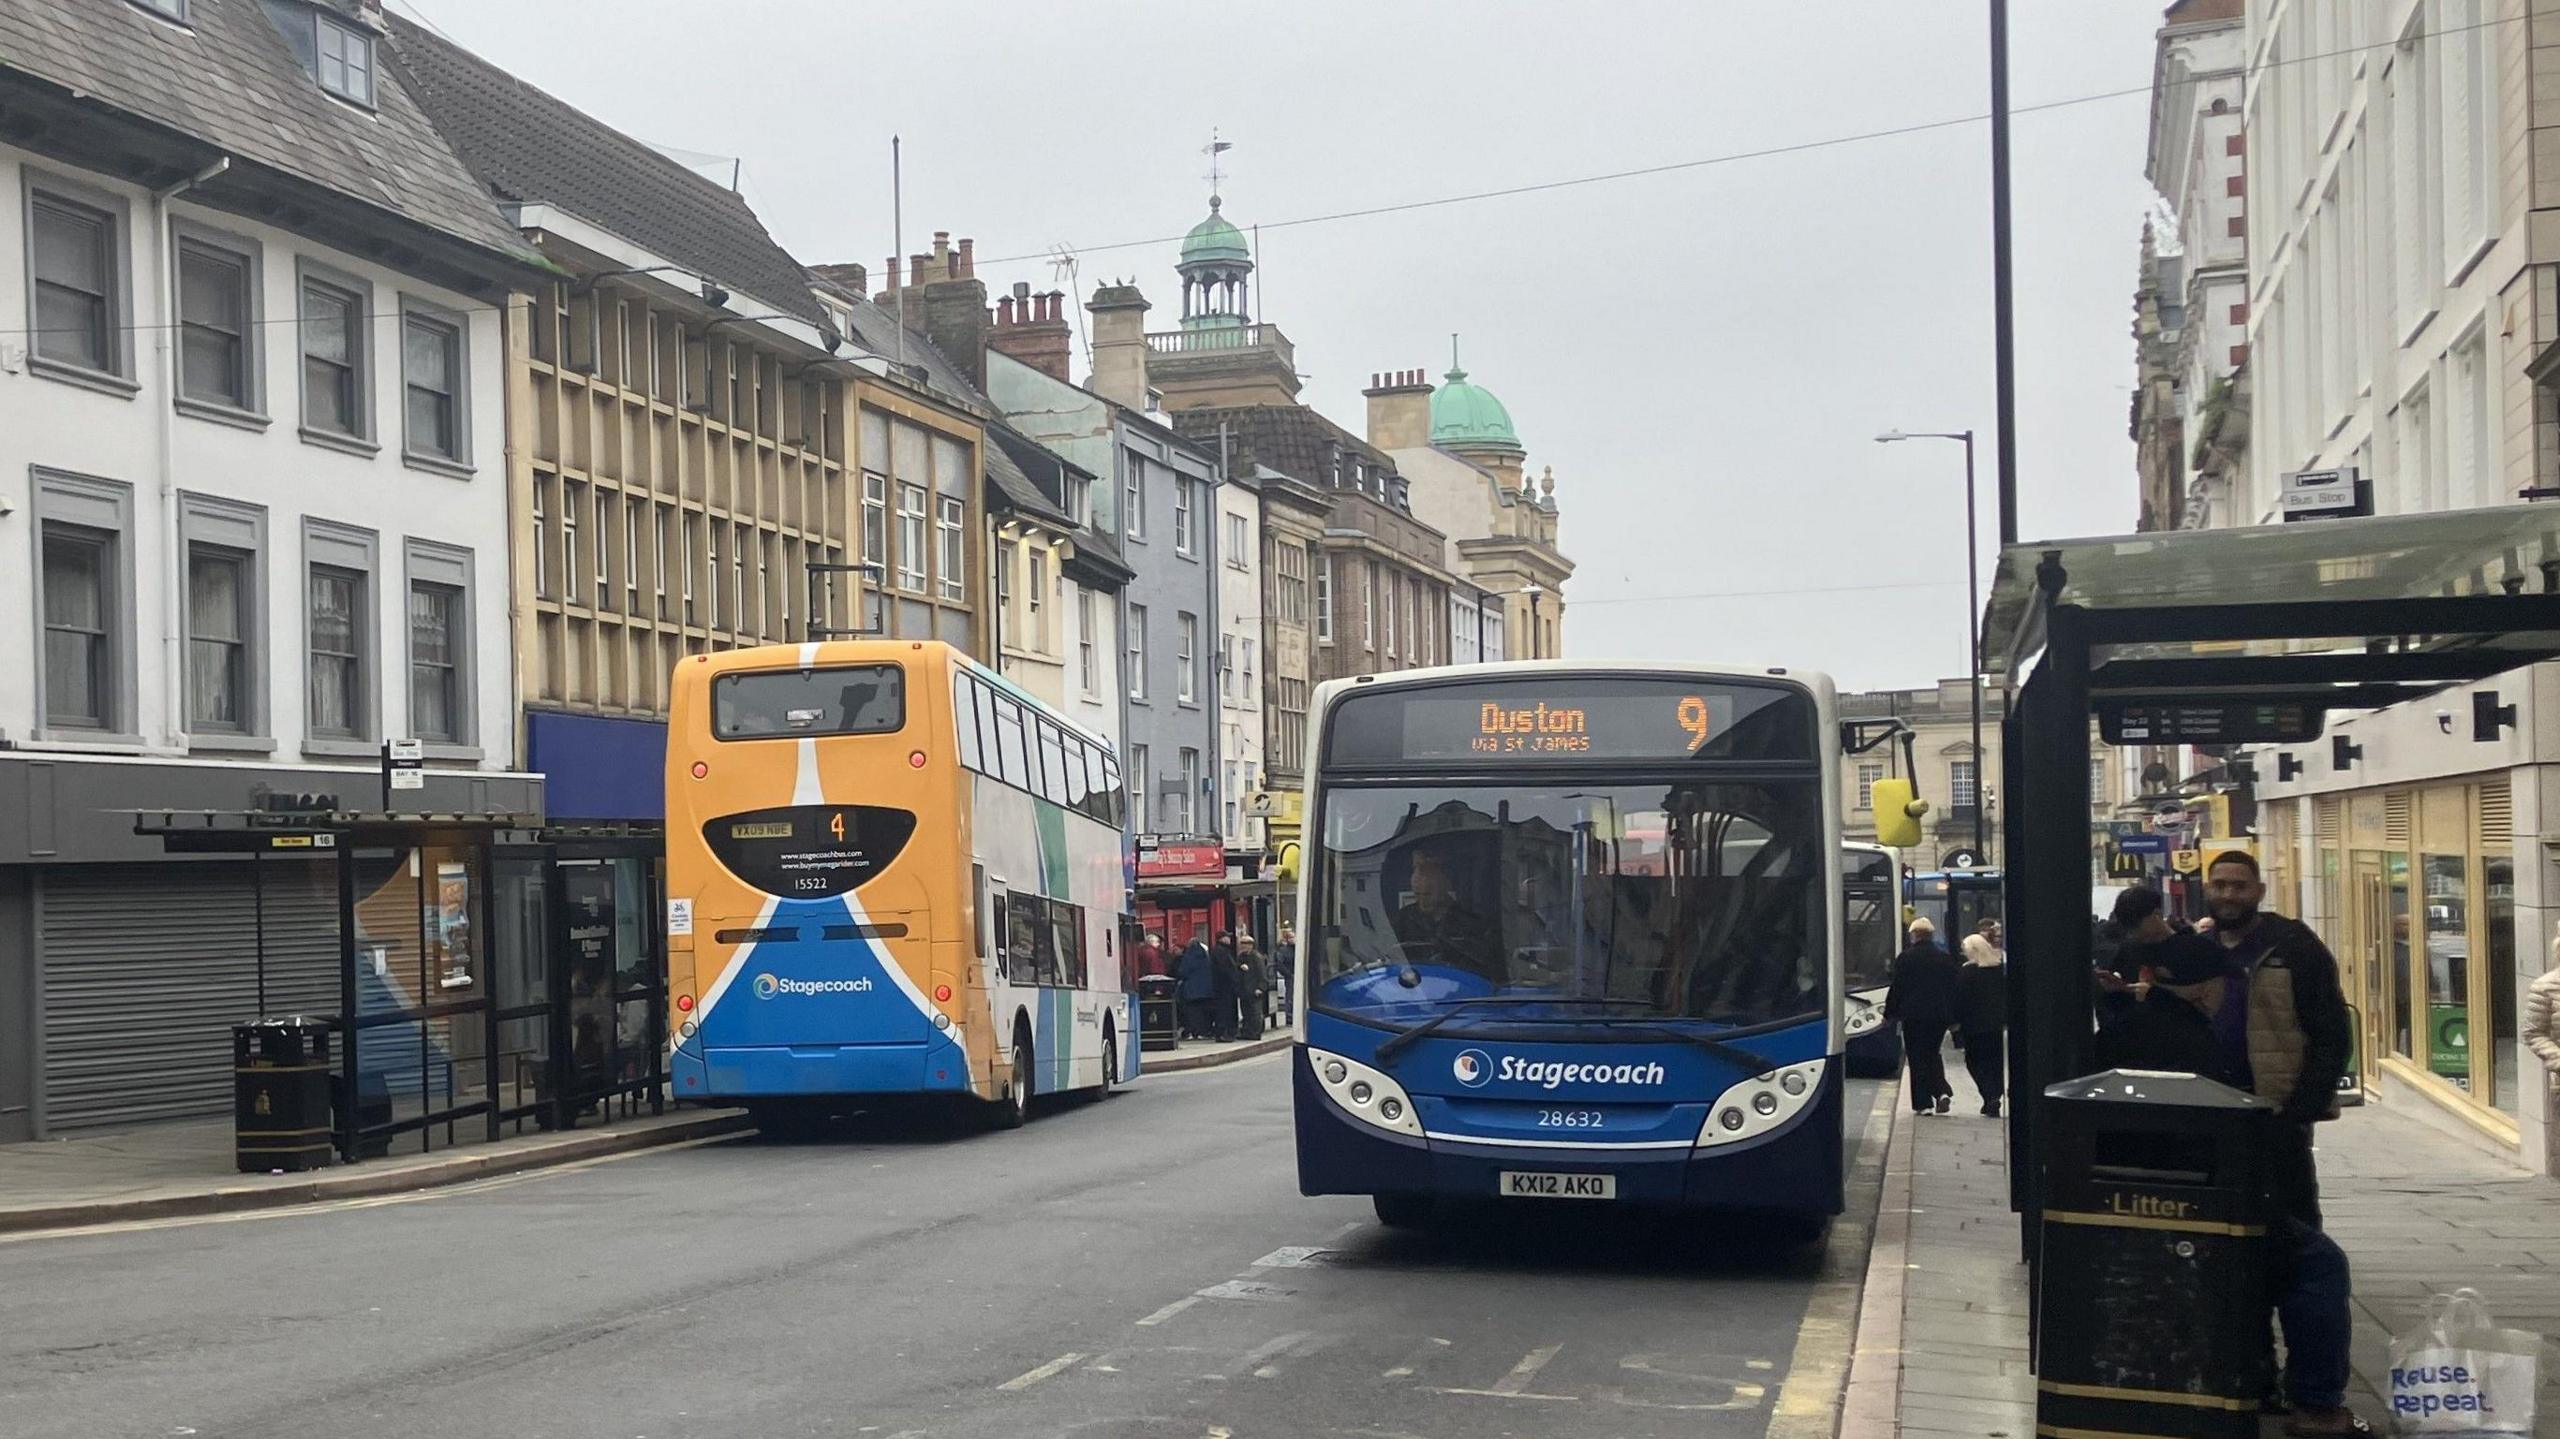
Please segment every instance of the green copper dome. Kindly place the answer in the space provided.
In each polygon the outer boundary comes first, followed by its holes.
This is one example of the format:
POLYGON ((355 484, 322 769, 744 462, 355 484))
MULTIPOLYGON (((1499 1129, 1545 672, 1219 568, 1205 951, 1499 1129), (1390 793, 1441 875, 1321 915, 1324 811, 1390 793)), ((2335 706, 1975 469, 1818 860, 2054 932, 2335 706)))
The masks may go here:
POLYGON ((1201 263, 1250 262, 1250 249, 1242 232, 1220 214, 1221 200, 1213 194, 1210 214, 1190 230, 1182 243, 1180 263, 1186 265, 1201 263))
POLYGON ((1480 448, 1519 452, 1523 449, 1506 408, 1491 392, 1468 381, 1466 372, 1456 365, 1453 346, 1453 368, 1445 375, 1446 383, 1431 395, 1431 444, 1459 449, 1480 448))

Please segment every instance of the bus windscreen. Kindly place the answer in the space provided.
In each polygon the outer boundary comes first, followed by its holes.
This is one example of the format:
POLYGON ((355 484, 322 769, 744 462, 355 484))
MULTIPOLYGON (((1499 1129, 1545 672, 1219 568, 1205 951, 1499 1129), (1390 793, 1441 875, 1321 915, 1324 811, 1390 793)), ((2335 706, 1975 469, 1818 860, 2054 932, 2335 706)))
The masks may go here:
POLYGON ((1335 707, 1328 725, 1323 762, 1330 766, 1379 768, 1427 764, 1479 764, 1498 770, 1554 763, 1629 762, 1680 764, 1697 761, 1811 762, 1817 758, 1818 728, 1811 696, 1792 685, 1686 681, 1658 677, 1512 674, 1492 680, 1408 689, 1387 687, 1346 697, 1335 707))

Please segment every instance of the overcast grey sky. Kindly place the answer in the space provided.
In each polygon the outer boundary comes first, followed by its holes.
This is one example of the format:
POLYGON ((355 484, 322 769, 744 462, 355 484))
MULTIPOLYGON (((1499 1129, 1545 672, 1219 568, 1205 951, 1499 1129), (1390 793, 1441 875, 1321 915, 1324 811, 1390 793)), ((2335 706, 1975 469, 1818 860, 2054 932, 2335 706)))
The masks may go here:
MULTIPOLYGON (((1210 128, 1231 140, 1226 214, 1261 231, 1264 314, 1294 340, 1312 403, 1356 431, 1372 371, 1446 364, 1454 330, 1471 377, 1505 400, 1536 467, 1553 466, 1572 581, 1567 649, 1578 657, 1739 659, 1828 668, 1848 687, 1921 684, 1963 668, 1962 454, 1955 444, 1873 444, 1884 428, 1981 431, 1982 533, 1994 536, 1987 125, 1976 123, 1588 186, 1278 229, 1283 220, 1758 150, 1981 114, 1986 108, 1985 6, 1977 0, 1608 0, 1294 0, 862 3, 811 0, 395 0, 456 40, 601 119, 657 145, 742 159, 745 190, 779 240, 806 264, 890 254, 889 135, 904 136, 907 249, 948 228, 988 259, 1079 249, 1083 284, 1134 276, 1171 323, 1174 244, 1103 247, 1181 233, 1204 213, 1210 128)), ((2137 94, 2019 116, 2014 122, 2022 535, 2117 532, 2132 527, 2130 298, 2142 210, 2146 100, 2137 94)), ((2020 107, 2147 85, 2158 0, 2016 0, 2012 24, 2012 94, 2020 107)), ((1053 281, 1046 263, 981 261, 990 288, 1053 281)))

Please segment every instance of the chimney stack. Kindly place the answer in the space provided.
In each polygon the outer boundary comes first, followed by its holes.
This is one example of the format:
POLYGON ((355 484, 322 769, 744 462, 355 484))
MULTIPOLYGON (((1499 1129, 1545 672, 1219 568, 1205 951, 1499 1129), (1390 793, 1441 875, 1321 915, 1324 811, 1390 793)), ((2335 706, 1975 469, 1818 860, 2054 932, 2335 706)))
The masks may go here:
POLYGON ((911 300, 909 318, 975 386, 985 386, 985 351, 991 324, 986 288, 966 264, 973 242, 964 238, 955 250, 948 231, 935 231, 931 255, 917 257, 916 281, 923 289, 921 312, 911 300))
POLYGON ((1134 284, 1099 286, 1086 307, 1091 318, 1090 338, 1094 367, 1087 386, 1107 399, 1139 412, 1146 410, 1150 378, 1143 317, 1150 306, 1134 284))
POLYGON ((1389 452, 1427 447, 1431 439, 1430 399, 1433 389, 1419 369, 1373 374, 1371 386, 1363 392, 1367 400, 1366 439, 1375 447, 1389 452))
POLYGON ((1015 282, 1011 294, 999 299, 993 332, 988 336, 988 346, 1065 383, 1070 380, 1071 338, 1059 292, 1033 293, 1026 282, 1015 282))

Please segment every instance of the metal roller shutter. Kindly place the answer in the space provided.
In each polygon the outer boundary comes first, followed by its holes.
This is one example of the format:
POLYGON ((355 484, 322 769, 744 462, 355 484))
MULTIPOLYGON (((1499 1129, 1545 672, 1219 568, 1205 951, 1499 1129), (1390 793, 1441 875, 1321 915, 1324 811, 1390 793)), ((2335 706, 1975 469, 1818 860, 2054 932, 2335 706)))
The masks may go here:
POLYGON ((93 866, 47 870, 39 884, 44 1106, 49 1131, 228 1113, 232 1101, 230 1026, 258 1016, 258 914, 264 905, 266 1012, 329 1014, 338 1010, 335 866, 294 861, 262 863, 263 900, 245 862, 93 866))

